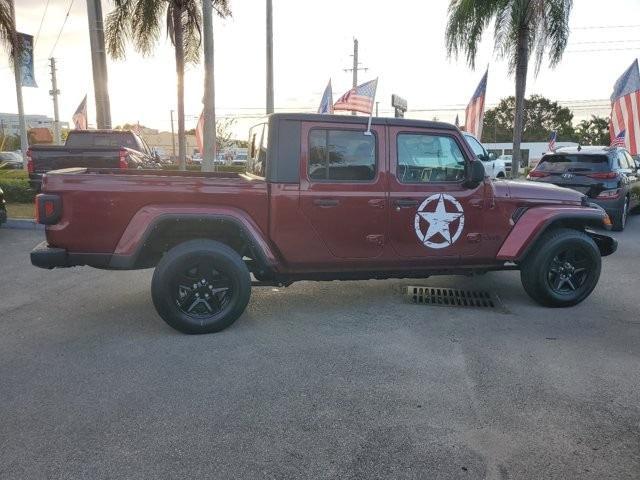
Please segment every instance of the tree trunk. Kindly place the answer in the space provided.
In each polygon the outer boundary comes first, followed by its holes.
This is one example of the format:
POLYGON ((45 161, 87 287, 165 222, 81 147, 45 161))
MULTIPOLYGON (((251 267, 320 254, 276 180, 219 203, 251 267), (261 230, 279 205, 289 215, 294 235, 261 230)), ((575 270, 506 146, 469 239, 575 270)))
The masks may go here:
POLYGON ((184 102, 184 45, 182 21, 182 7, 176 7, 173 11, 176 68, 177 80, 177 98, 178 132, 178 164, 180 170, 186 170, 186 146, 185 125, 184 102))
POLYGON ((522 157, 520 148, 523 134, 524 122, 524 103, 526 87, 529 53, 528 37, 529 33, 528 29, 524 28, 519 32, 517 49, 515 78, 516 82, 515 103, 515 116, 513 138, 512 169, 511 176, 516 179, 519 175, 519 170, 522 157))

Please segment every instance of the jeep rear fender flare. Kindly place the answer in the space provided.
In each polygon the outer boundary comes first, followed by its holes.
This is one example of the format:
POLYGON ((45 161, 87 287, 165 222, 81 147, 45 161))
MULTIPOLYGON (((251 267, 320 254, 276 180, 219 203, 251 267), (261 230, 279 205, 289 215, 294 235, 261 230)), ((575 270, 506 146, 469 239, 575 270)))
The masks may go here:
POLYGON ((265 267, 274 268, 279 263, 271 247, 266 240, 261 230, 249 216, 244 211, 230 207, 214 207, 202 205, 150 205, 142 208, 133 216, 122 234, 114 252, 112 261, 118 263, 117 267, 122 268, 124 264, 134 265, 140 254, 158 226, 165 222, 185 220, 220 221, 232 224, 239 229, 250 242, 259 262, 265 267))
POLYGON ((555 225, 559 225, 582 229, 589 226, 594 227, 599 227, 603 225, 605 213, 603 209, 574 206, 544 206, 528 208, 517 220, 513 228, 507 236, 496 256, 497 260, 517 262, 521 261, 542 234, 555 225))

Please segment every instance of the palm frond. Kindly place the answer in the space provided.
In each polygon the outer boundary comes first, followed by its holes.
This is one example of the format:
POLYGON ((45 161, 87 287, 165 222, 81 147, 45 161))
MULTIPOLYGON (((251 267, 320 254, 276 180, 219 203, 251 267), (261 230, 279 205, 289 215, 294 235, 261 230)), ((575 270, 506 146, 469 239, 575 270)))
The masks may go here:
POLYGON ((132 40, 132 13, 134 6, 134 0, 114 0, 115 8, 107 14, 105 25, 105 43, 106 49, 110 56, 115 59, 125 59, 126 43, 132 40))
POLYGON ((477 48, 482 38, 482 34, 496 15, 505 9, 510 0, 451 0, 449 7, 448 20, 445 35, 447 54, 457 58, 461 53, 465 55, 467 63, 474 68, 477 48))
POLYGON ((185 3, 185 8, 183 12, 182 23, 184 38, 185 61, 188 63, 197 63, 199 59, 202 30, 202 13, 198 2, 191 1, 185 3))
POLYGON ((223 18, 232 17, 232 12, 230 8, 229 0, 213 0, 212 2, 213 8, 219 17, 223 18))
POLYGON ((167 4, 165 0, 138 0, 132 10, 132 34, 134 41, 134 46, 142 55, 146 56, 151 54, 155 45, 159 39, 162 31, 161 26, 162 17, 165 13, 167 4))
POLYGON ((13 18, 13 4, 12 0, 0 0, 0 48, 3 48, 8 54, 11 60, 18 55, 18 51, 21 46, 17 35, 13 18))

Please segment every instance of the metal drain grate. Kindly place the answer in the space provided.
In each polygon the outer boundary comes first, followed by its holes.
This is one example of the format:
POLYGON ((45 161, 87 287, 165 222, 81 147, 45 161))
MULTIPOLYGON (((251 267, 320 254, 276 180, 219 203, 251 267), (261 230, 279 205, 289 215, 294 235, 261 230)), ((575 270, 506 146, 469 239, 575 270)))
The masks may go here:
POLYGON ((504 311, 502 303, 497 296, 487 291, 469 290, 422 286, 407 286, 405 293, 411 303, 441 306, 481 308, 496 308, 504 311))

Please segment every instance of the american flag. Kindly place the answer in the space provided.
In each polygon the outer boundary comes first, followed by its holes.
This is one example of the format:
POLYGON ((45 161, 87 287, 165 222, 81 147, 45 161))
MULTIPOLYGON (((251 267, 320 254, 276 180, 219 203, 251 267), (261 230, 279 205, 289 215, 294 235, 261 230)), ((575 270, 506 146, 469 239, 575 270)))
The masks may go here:
POLYGON ((333 106, 333 110, 346 110, 355 111, 367 114, 372 114, 378 79, 375 79, 352 88, 339 98, 333 106))
POLYGON ((556 131, 552 131, 550 135, 549 141, 548 148, 549 151, 553 152, 556 150, 557 144, 556 146, 557 138, 557 133, 556 131))
POLYGON ((612 147, 618 147, 625 148, 625 141, 626 131, 622 130, 612 141, 610 145, 612 147))
POLYGON ((87 130, 87 94, 79 105, 72 117, 72 121, 74 122, 74 128, 80 130, 87 130))
POLYGON ((328 84, 323 94, 317 113, 322 114, 333 114, 333 100, 332 91, 331 80, 329 80, 328 84))
POLYGON ((485 101, 488 73, 488 69, 487 69, 476 89, 466 109, 465 127, 465 131, 474 135, 477 139, 481 139, 483 125, 485 101))
POLYGON ((610 133, 612 145, 616 142, 618 137, 622 134, 622 146, 626 147, 632 155, 638 154, 640 150, 640 74, 637 58, 617 81, 614 86, 614 90, 611 97, 612 107, 610 126, 610 133))

